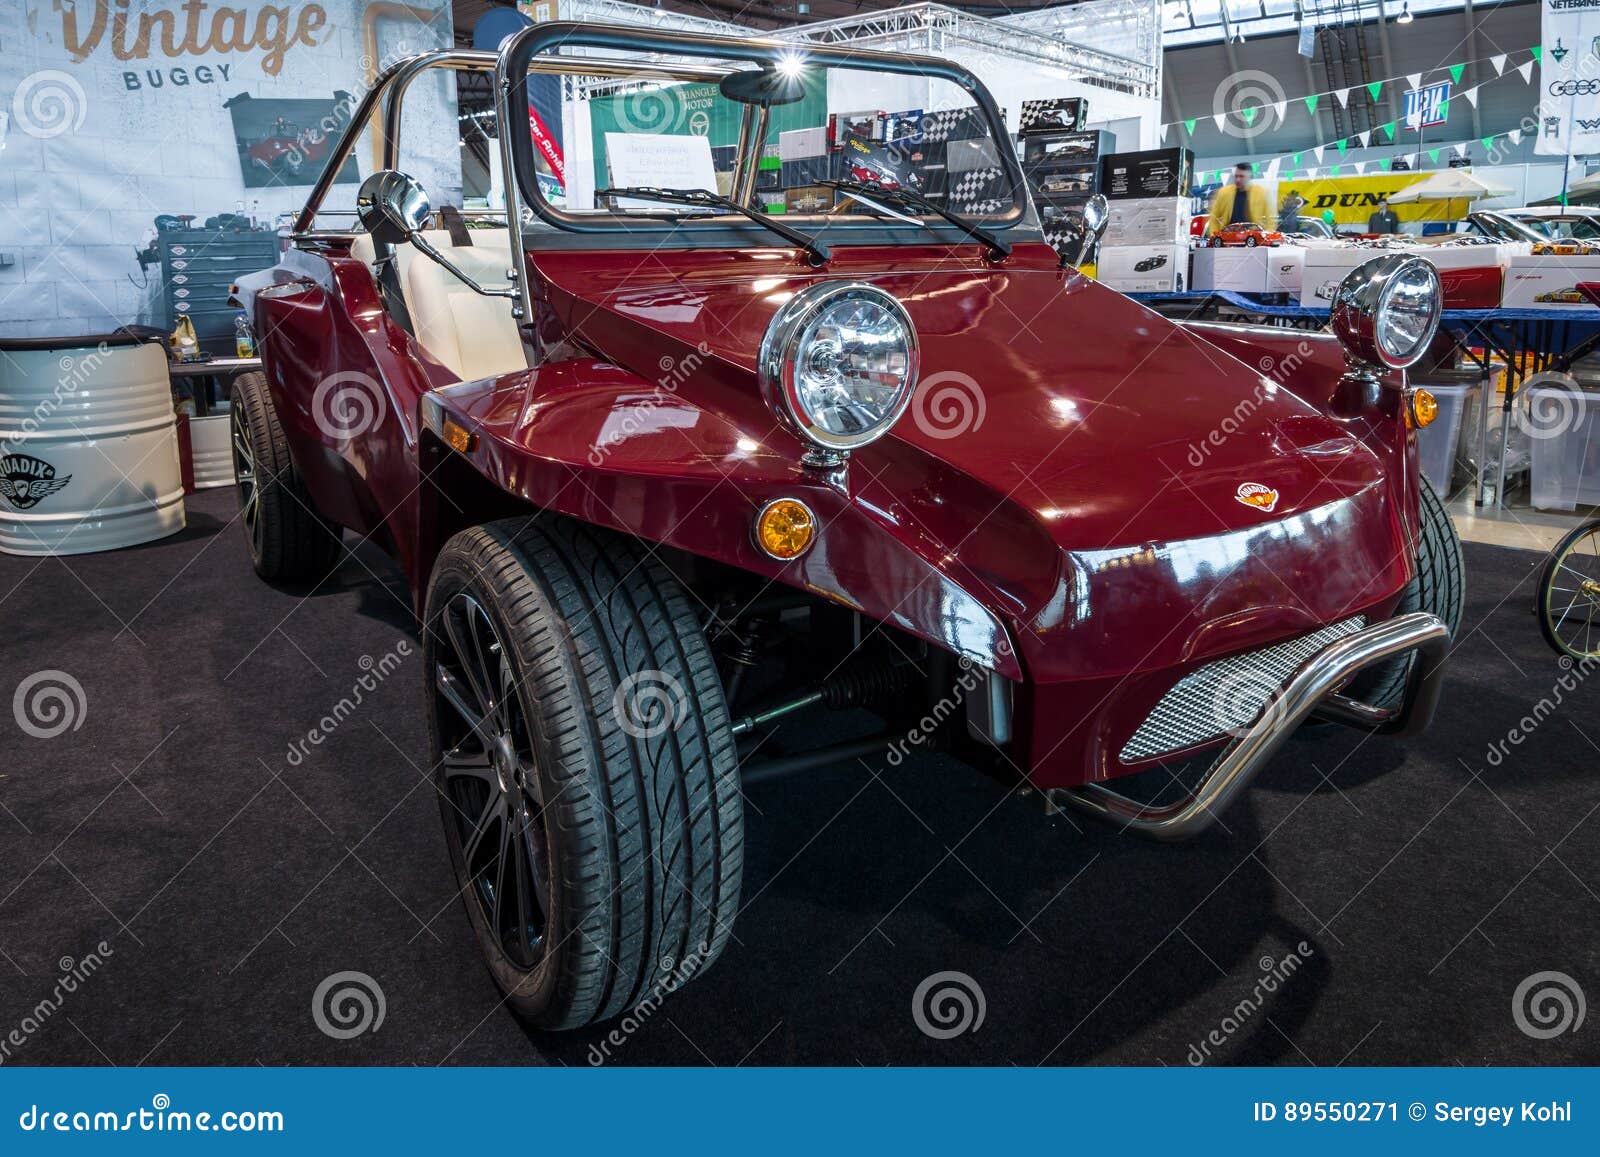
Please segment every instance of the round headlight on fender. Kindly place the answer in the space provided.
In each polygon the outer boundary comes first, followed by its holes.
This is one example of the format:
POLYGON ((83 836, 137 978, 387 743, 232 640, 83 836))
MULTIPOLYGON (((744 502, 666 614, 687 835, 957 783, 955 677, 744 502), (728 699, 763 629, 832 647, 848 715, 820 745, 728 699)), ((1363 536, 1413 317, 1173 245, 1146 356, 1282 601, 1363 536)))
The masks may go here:
POLYGON ((1391 254, 1360 265, 1343 280, 1335 294, 1331 314, 1332 327, 1353 360, 1377 369, 1403 369, 1419 360, 1431 344, 1441 316, 1443 292, 1438 273, 1431 263, 1415 255, 1391 254))
POLYGON ((763 394, 780 419, 794 432, 813 444, 803 459, 809 466, 834 467, 842 463, 846 452, 866 445, 886 434, 908 407, 918 378, 919 346, 912 320, 896 297, 868 283, 822 282, 797 293, 780 307, 767 328, 760 348, 758 370, 763 394))

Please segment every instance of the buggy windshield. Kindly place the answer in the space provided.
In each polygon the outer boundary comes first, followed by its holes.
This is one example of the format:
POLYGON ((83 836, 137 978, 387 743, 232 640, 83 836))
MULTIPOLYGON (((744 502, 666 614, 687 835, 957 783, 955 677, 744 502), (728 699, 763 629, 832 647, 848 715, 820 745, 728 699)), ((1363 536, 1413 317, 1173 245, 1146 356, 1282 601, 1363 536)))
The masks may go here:
POLYGON ((504 137, 523 202, 548 224, 578 232, 666 232, 660 243, 699 243, 702 233, 739 223, 742 237, 756 236, 747 209, 810 233, 864 226, 887 238, 926 242, 929 229, 944 235, 1001 230, 1021 219, 1027 207, 1025 188, 1002 113, 973 76, 951 63, 920 57, 748 40, 568 24, 535 26, 504 46, 501 67, 513 81, 504 137), (606 60, 605 75, 583 75, 584 55, 606 60), (561 74, 549 72, 551 56, 559 57, 561 74))

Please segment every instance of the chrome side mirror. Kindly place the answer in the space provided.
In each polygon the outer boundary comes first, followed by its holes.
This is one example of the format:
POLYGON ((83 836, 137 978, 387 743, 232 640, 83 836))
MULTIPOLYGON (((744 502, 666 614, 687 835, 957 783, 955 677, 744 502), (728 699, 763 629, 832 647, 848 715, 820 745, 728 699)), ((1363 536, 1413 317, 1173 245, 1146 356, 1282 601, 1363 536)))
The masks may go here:
POLYGON ((1109 202, 1103 194, 1094 194, 1085 204, 1079 215, 1082 223, 1082 235, 1077 253, 1070 264, 1076 266, 1084 264, 1097 248, 1109 224, 1109 202))
POLYGON ((514 284, 506 288, 492 288, 484 286, 462 270, 435 247, 423 234, 431 212, 431 205, 419 181, 397 170, 379 170, 363 181, 357 195, 356 208, 359 222, 372 236, 375 247, 380 253, 403 241, 408 241, 419 251, 444 268, 475 292, 483 296, 514 298, 518 296, 515 288, 516 270, 507 269, 507 278, 514 284))
POLYGON ((357 216, 363 228, 371 234, 376 245, 393 245, 414 238, 425 226, 431 211, 429 200, 420 183, 408 175, 394 170, 380 170, 367 178, 360 187, 356 201, 357 216))

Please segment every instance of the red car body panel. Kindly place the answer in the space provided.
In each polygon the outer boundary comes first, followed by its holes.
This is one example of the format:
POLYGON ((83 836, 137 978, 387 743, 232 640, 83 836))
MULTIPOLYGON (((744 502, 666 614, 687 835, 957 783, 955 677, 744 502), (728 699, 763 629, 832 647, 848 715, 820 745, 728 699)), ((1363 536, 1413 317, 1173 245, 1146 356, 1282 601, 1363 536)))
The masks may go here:
POLYGON ((1411 574, 1416 491, 1413 443, 1400 420, 1393 387, 1357 404, 1337 400, 1343 355, 1332 338, 1178 326, 1073 271, 1061 271, 1049 246, 1028 242, 997 268, 974 246, 840 247, 822 272, 770 248, 548 251, 530 255, 528 286, 547 359, 536 369, 459 385, 383 313, 369 269, 341 251, 291 254, 272 279, 307 282, 303 292, 254 300, 274 397, 296 460, 323 511, 392 547, 420 599, 440 536, 418 495, 422 395, 479 436, 467 456, 484 477, 527 502, 782 581, 857 609, 1016 680, 1016 761, 1044 788, 1107 778, 1131 770, 1115 754, 1167 687, 1203 662, 1295 637, 1359 613, 1386 618, 1411 574), (775 419, 756 386, 755 357, 771 314, 796 290, 819 279, 872 281, 904 302, 921 339, 923 373, 912 408, 887 437, 853 454, 846 469, 827 475, 799 465, 804 445, 775 419), (753 546, 750 527, 761 503, 784 494, 805 499, 824 525, 810 553, 778 564, 753 546), (358 438, 333 437, 311 402, 332 373, 370 375, 391 411, 358 438), (1248 483, 1277 496, 1269 510, 1238 497, 1248 483))

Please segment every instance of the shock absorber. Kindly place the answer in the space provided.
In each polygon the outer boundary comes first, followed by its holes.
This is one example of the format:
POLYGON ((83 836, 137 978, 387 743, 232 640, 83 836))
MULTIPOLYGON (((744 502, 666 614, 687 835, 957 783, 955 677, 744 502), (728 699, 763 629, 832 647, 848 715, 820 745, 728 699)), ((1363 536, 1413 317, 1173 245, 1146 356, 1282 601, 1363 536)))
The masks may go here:
POLYGON ((740 736, 818 702, 834 710, 891 704, 912 688, 917 669, 908 664, 898 664, 879 659, 850 663, 817 686, 799 695, 737 719, 731 725, 732 734, 740 736))

